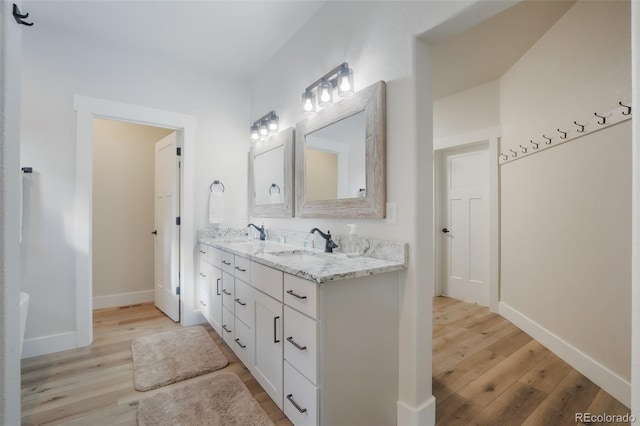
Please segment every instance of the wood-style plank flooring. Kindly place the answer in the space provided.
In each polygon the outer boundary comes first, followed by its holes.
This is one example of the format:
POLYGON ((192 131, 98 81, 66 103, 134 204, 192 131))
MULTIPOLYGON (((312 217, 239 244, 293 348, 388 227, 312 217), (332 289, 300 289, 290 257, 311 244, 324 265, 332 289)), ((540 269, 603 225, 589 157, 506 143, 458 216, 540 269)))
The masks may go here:
MULTIPOLYGON (((171 387, 181 387, 188 382, 205 379, 206 375, 147 392, 139 392, 134 389, 130 344, 132 339, 181 327, 163 314, 150 303, 128 307, 94 310, 94 343, 89 347, 30 358, 22 361, 22 425, 75 425, 79 426, 116 425, 136 425, 136 413, 138 401, 171 387)), ((292 425, 230 349, 207 323, 207 329, 230 362, 222 371, 234 372, 241 378, 253 395, 277 426, 292 425)))
POLYGON ((554 426, 584 424, 575 420, 575 413, 608 414, 614 415, 631 413, 629 409, 500 315, 491 312, 486 308, 444 297, 436 297, 434 301, 433 358, 433 393, 436 398, 436 425, 451 426, 459 425, 554 426))

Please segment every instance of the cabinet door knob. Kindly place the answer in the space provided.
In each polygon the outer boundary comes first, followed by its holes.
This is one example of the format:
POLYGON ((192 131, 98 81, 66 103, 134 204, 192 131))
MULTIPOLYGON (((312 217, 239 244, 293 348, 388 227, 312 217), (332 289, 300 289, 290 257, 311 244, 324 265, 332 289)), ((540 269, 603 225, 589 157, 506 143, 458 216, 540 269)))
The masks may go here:
POLYGON ((451 232, 446 228, 443 228, 442 231, 443 233, 447 233, 451 232))
POLYGON ((157 235, 158 231, 157 233, 157 230, 155 230, 151 232, 153 235, 157 235))

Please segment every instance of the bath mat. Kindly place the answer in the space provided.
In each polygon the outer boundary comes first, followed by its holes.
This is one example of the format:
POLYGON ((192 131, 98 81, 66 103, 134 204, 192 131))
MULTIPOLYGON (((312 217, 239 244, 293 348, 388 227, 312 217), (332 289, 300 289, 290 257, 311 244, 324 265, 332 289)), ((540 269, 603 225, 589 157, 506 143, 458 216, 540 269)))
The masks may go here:
POLYGON ((133 360, 133 369, 135 390, 146 391, 208 373, 226 367, 228 361, 206 330, 200 326, 196 326, 134 339, 131 344, 133 360))
POLYGON ((149 398, 141 400, 138 406, 137 414, 138 426, 181 425, 185 426, 216 425, 234 425, 269 426, 274 424, 237 375, 229 372, 219 372, 206 379, 196 381, 175 389, 163 391, 149 398))

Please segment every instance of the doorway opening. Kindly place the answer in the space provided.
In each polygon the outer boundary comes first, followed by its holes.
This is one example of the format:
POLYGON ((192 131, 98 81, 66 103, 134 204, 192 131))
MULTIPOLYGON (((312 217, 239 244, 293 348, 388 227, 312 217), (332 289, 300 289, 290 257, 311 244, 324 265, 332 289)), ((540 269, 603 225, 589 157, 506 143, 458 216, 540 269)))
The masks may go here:
POLYGON ((91 344, 93 337, 92 321, 93 311, 93 183, 93 119, 100 118, 140 124, 174 130, 181 136, 181 168, 182 178, 179 182, 180 193, 178 221, 174 218, 181 228, 181 238, 175 248, 178 259, 177 273, 179 278, 178 284, 180 321, 182 325, 191 325, 198 322, 199 314, 195 308, 194 267, 195 228, 194 199, 195 134, 197 121, 194 116, 135 105, 76 95, 74 99, 74 108, 77 114, 76 167, 75 241, 76 255, 76 347, 82 347, 91 344))
POLYGON ((179 161, 176 157, 176 146, 181 144, 182 134, 172 129, 99 118, 93 118, 93 246, 93 309, 120 307, 152 302, 175 321, 179 321, 179 296, 174 294, 177 286, 179 229, 174 222, 179 206, 180 172, 179 161))

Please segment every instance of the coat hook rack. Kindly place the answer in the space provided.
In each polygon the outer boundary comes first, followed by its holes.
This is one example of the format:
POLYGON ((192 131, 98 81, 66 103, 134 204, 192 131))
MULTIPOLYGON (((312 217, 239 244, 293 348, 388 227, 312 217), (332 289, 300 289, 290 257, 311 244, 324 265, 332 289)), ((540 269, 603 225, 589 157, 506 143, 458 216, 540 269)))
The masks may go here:
POLYGON ((577 132, 582 133, 586 132, 585 131, 585 126, 587 125, 584 125, 580 124, 575 121, 574 120, 574 124, 580 127, 581 128, 577 130, 577 132))
POLYGON ((222 187, 222 191, 220 192, 225 192, 225 188, 224 184, 220 181, 218 180, 214 180, 210 186, 210 192, 213 192, 213 187, 217 185, 219 185, 222 187))
POLYGON ((623 110, 622 115, 630 115, 631 113, 631 106, 625 105, 621 102, 619 102, 619 105, 628 109, 627 110, 625 113, 623 110))
POLYGON ((527 153, 527 148, 522 146, 520 143, 519 147, 522 149, 522 153, 527 153))
POLYGON ((550 145, 552 142, 552 138, 548 137, 543 134, 542 137, 548 140, 545 143, 545 144, 550 145))
POLYGON ((512 152, 512 157, 517 157, 518 153, 517 155, 517 152, 512 149, 510 149, 508 150, 512 152))
POLYGON ((595 116, 602 119, 602 122, 598 121, 596 122, 601 125, 607 124, 606 123, 606 117, 604 116, 599 115, 596 113, 594 113, 595 116))
POLYGON ((561 138, 559 139, 566 139, 567 137, 567 132, 563 131, 558 128, 557 131, 563 135, 559 137, 561 138))
POLYGON ((500 153, 500 154, 506 162, 507 159, 508 161, 508 156, 503 153, 500 153))
POLYGON ((34 173, 33 172, 33 171, 32 167, 22 167, 21 169, 23 173, 28 174, 34 173))
POLYGON ((538 143, 534 142, 532 141, 534 140, 530 140, 530 143, 534 145, 533 146, 534 149, 538 149, 539 145, 538 143))
POLYGON ((13 7, 13 15, 17 23, 23 25, 28 26, 32 26, 35 24, 32 22, 26 22, 22 20, 25 19, 29 17, 29 13, 23 14, 21 12, 16 4, 14 2, 13 7))

